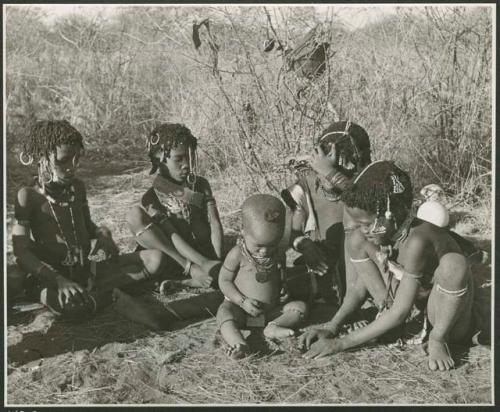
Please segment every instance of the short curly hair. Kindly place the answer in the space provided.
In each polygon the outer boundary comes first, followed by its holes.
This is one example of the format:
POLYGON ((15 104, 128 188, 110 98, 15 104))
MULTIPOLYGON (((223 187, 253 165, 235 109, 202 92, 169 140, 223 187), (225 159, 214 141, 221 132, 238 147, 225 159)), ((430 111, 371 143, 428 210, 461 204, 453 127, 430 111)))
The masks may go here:
POLYGON ((164 123, 154 128, 149 137, 148 144, 148 155, 152 164, 151 174, 155 173, 159 166, 157 155, 159 152, 164 153, 169 157, 171 149, 183 144, 196 151, 197 145, 197 138, 193 136, 189 128, 181 124, 175 123, 164 123))
POLYGON ((23 142, 22 149, 24 155, 37 159, 44 157, 49 158, 50 154, 56 152, 56 148, 64 144, 75 144, 83 150, 84 148, 82 134, 66 120, 40 120, 33 125, 28 135, 27 139, 23 142))

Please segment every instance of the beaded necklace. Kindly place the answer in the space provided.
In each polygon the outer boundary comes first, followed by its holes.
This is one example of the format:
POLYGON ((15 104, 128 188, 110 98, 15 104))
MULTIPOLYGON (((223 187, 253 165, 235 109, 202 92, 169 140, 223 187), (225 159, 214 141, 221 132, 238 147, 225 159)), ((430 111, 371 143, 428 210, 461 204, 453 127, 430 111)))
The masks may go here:
POLYGON ((73 184, 70 187, 70 196, 68 202, 56 201, 53 197, 46 193, 45 187, 42 189, 42 193, 47 200, 53 216, 55 220, 64 243, 67 249, 66 257, 61 263, 63 266, 68 267, 71 278, 73 275, 73 266, 79 263, 82 267, 84 265, 83 250, 80 244, 77 233, 72 204, 75 199, 75 194, 73 184), (63 231, 62 226, 53 206, 53 204, 57 204, 59 206, 64 208, 69 207, 70 212, 73 234, 75 242, 74 246, 70 246, 68 240, 63 231))
POLYGON ((268 281, 270 275, 275 264, 275 260, 274 257, 259 257, 252 254, 248 249, 242 236, 237 239, 237 243, 242 253, 249 262, 253 264, 256 268, 256 280, 260 283, 264 283, 268 281))

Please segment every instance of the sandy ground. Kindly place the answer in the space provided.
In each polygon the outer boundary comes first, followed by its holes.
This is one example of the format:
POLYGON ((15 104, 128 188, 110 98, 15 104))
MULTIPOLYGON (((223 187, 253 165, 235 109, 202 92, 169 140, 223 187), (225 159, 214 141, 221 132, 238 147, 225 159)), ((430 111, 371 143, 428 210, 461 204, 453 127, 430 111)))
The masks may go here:
MULTIPOLYGON (((490 346, 452 347, 458 368, 448 372, 437 373, 427 370, 425 346, 399 346, 377 345, 336 355, 323 361, 308 361, 301 358, 293 339, 279 345, 268 345, 256 336, 255 345, 262 350, 246 359, 238 361, 230 360, 215 340, 215 317, 174 323, 168 331, 152 332, 142 325, 129 321, 109 307, 93 319, 78 325, 58 321, 45 309, 24 313, 9 311, 7 328, 8 354, 7 401, 9 405, 68 404, 226 404, 256 403, 277 404, 328 403, 332 404, 381 403, 397 404, 490 403, 492 394, 491 377, 491 351, 490 346)), ((123 222, 125 211, 140 198, 150 179, 141 165, 111 165, 95 168, 88 161, 82 167, 81 176, 87 182, 89 202, 94 219, 109 226, 122 251, 132 251, 133 242, 123 222)), ((20 274, 14 266, 10 236, 13 214, 14 188, 27 180, 27 173, 13 168, 8 179, 8 212, 7 227, 9 238, 7 252, 9 287, 15 290, 20 274)), ((213 185, 226 232, 229 236, 228 247, 236 232, 237 220, 233 211, 239 200, 221 181, 213 185)), ((491 295, 491 268, 486 265, 473 267, 477 283, 484 319, 488 318, 491 295)), ((161 305, 167 301, 194 296, 204 292, 200 290, 189 290, 178 287, 167 298, 149 293, 140 298, 146 304, 161 305)), ((319 303, 312 311, 310 323, 327 321, 335 309, 319 303)), ((490 243, 488 235, 468 236, 488 250, 490 243)), ((12 292, 8 299, 12 302, 21 297, 12 292)))

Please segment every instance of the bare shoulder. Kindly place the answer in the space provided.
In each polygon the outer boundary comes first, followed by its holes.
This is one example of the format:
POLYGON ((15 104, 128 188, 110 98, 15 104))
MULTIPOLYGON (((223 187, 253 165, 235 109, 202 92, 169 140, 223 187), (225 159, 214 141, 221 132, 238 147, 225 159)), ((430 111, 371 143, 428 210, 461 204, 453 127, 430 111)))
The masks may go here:
POLYGON ((432 245, 432 238, 428 228, 422 225, 412 229, 408 235, 408 236, 402 243, 400 249, 403 252, 410 252, 417 253, 423 251, 432 245))
POLYGON ((346 234, 346 244, 347 250, 350 256, 354 258, 365 258, 368 254, 368 250, 369 242, 363 234, 360 229, 355 229, 346 234))
POLYGON ((225 258, 224 261, 224 266, 229 270, 233 271, 237 269, 240 265, 242 256, 241 253, 240 248, 236 244, 228 253, 225 258))
POLYGON ((399 249, 398 261, 407 270, 412 273, 421 273, 428 264, 436 259, 436 252, 432 238, 426 230, 422 230, 419 228, 411 230, 407 238, 402 243, 399 249))
POLYGON ((20 188, 17 193, 17 200, 19 204, 23 206, 27 205, 36 192, 34 188, 25 186, 20 188))
POLYGON ((196 179, 196 184, 198 191, 203 192, 211 192, 211 187, 209 182, 208 181, 205 177, 199 176, 197 174, 196 179))
POLYGON ((141 202, 142 206, 146 206, 150 205, 153 201, 154 195, 154 191, 153 187, 151 187, 142 195, 141 200, 141 202))

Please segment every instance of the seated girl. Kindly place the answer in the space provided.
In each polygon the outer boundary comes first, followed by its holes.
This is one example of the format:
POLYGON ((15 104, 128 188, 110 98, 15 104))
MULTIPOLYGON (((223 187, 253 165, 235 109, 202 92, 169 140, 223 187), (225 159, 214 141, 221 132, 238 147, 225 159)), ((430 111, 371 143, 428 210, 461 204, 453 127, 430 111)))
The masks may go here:
POLYGON ((127 222, 141 248, 160 250, 167 260, 168 271, 181 272, 187 277, 183 283, 196 287, 207 287, 218 284, 215 280, 220 266, 223 234, 218 212, 208 180, 195 174, 197 140, 185 126, 172 123, 166 123, 159 126, 152 131, 149 141, 149 154, 152 164, 151 174, 158 172, 151 186, 142 197, 141 204, 133 207, 127 215, 127 222))

